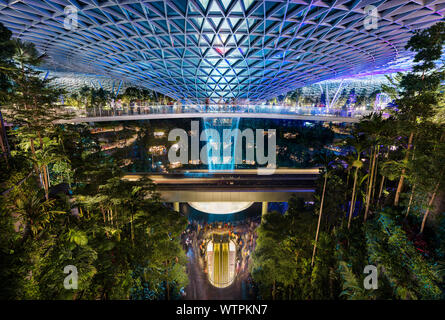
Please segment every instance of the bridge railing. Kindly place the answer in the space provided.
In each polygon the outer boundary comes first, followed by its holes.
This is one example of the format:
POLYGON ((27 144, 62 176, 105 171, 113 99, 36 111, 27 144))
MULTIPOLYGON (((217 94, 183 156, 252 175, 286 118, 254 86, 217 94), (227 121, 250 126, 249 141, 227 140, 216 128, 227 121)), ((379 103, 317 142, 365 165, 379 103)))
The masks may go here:
POLYGON ((316 116, 357 118, 369 114, 373 110, 351 109, 339 109, 320 107, 301 107, 281 106, 259 105, 147 105, 137 105, 128 107, 111 107, 78 109, 71 107, 66 107, 74 113, 76 117, 84 118, 129 116, 167 114, 180 114, 191 113, 195 114, 204 113, 209 114, 214 113, 243 114, 247 113, 262 114, 277 114, 303 116, 316 116))

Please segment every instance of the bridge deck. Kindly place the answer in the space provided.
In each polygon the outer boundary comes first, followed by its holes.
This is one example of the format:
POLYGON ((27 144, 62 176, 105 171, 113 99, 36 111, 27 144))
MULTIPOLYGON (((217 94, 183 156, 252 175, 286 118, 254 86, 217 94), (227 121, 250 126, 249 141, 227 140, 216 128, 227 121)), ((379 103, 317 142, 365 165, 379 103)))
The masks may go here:
POLYGON ((277 170, 275 174, 268 176, 256 175, 256 170, 234 170, 234 172, 221 172, 211 173, 199 170, 194 171, 194 176, 190 176, 190 172, 159 174, 128 174, 122 178, 129 180, 137 180, 144 176, 149 177, 157 186, 157 190, 160 194, 162 199, 167 202, 241 202, 250 201, 254 202, 267 201, 281 202, 286 201, 294 194, 307 200, 312 199, 316 180, 319 172, 318 168, 306 169, 287 169, 283 168, 277 170))
POLYGON ((206 106, 188 105, 186 106, 140 106, 131 108, 111 109, 104 109, 92 108, 85 110, 80 110, 67 107, 66 109, 73 113, 73 118, 68 120, 63 120, 59 122, 89 122, 122 121, 160 119, 208 118, 255 118, 278 119, 300 120, 334 122, 358 122, 361 117, 370 113, 372 111, 362 110, 352 110, 330 109, 315 107, 308 108, 283 106, 262 106, 257 105, 241 106, 206 106))

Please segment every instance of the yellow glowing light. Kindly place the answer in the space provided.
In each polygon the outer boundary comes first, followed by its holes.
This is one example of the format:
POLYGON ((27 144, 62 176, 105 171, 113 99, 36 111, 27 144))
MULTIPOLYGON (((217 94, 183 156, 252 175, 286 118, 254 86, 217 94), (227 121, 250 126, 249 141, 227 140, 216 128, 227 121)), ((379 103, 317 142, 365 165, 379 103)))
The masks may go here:
POLYGON ((230 214, 242 211, 250 207, 254 202, 189 202, 189 205, 193 208, 202 212, 214 214, 230 214))

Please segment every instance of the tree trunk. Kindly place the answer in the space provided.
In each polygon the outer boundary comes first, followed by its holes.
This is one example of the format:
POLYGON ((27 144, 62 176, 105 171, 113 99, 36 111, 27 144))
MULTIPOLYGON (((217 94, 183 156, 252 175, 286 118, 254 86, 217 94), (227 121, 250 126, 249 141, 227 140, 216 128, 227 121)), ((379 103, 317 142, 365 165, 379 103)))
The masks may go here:
POLYGON ((10 149, 9 145, 8 140, 6 129, 4 122, 3 116, 0 109, 0 138, 2 145, 2 149, 3 147, 6 153, 5 158, 7 163, 8 169, 9 167, 9 161, 8 159, 10 155, 10 149), (3 136, 2 134, 3 132, 3 136))
POLYGON ((380 200, 383 190, 383 188, 385 180, 385 176, 382 176, 382 180, 381 181, 379 193, 378 200, 380 200))
MULTIPOLYGON (((49 183, 47 167, 46 165, 42 165, 42 171, 44 187, 46 200, 50 199, 49 198, 49 183)), ((43 140, 44 139, 42 139, 40 131, 37 131, 37 133, 39 140, 40 147, 43 152, 44 145, 43 140)))
POLYGON ((40 168, 38 167, 37 162, 37 158, 35 149, 34 144, 34 139, 32 138, 30 138, 30 147, 33 159, 34 159, 34 168, 36 172, 39 177, 39 185, 43 187, 43 185, 40 168))
MULTIPOLYGON (((102 206, 103 205, 100 205, 100 209, 102 213, 104 222, 105 227, 107 225, 106 221, 105 212, 102 206)), ((109 237, 109 234, 107 230, 106 232, 106 236, 109 237)))
POLYGON ((378 165, 379 159, 380 145, 378 145, 377 150, 377 151, 375 154, 374 172, 373 184, 371 192, 371 203, 373 202, 375 195, 376 184, 378 172, 378 165))
POLYGON ((9 170, 9 160, 8 162, 9 153, 7 148, 6 137, 6 131, 4 128, 2 116, 0 110, 0 150, 2 153, 8 168, 9 170))
POLYGON ((42 172, 44 184, 45 197, 47 201, 49 198, 49 188, 48 173, 46 165, 43 165, 42 168, 42 172))
MULTIPOLYGON (((403 168, 402 171, 400 179, 398 185, 394 201, 394 206, 398 206, 401 192, 402 190, 405 176, 406 170, 407 169, 403 168)), ((409 152, 412 146, 413 137, 414 135, 414 131, 412 131, 409 137, 407 149, 404 160, 405 162, 408 160, 409 152)))
POLYGON ((427 218, 429 214, 431 206, 434 201, 436 195, 440 184, 440 182, 437 183, 432 196, 428 204, 428 206, 423 218, 420 231, 419 233, 421 234, 423 233, 427 218))
POLYGON ((408 217, 410 209, 412 203, 413 197, 415 190, 416 185, 414 184, 412 189, 408 205, 407 210, 405 217, 406 218, 408 217))
POLYGON ((352 215, 354 207, 354 203, 356 188, 357 181, 358 175, 358 168, 357 166, 354 174, 354 178, 353 191, 352 195, 350 208, 348 220, 348 230, 350 227, 351 222, 352 218, 352 215))
POLYGON ((372 148, 371 153, 371 155, 369 159, 368 177, 367 180, 366 198, 367 200, 368 191, 370 190, 371 176, 372 168, 373 164, 374 152, 374 148, 372 148))
POLYGON ((102 206, 100 206, 101 211, 103 216, 104 225, 106 225, 106 219, 104 210, 102 206))
MULTIPOLYGON (((383 190, 385 180, 385 176, 383 175, 382 174, 382 178, 380 186, 379 193, 377 201, 379 202, 380 201, 383 190)), ((388 149, 385 155, 385 159, 388 159, 389 155, 389 149, 388 149)))
POLYGON ((132 245, 134 248, 134 232, 133 217, 133 212, 131 212, 131 226, 130 224, 131 230, 131 235, 132 245))
POLYGON ((317 243, 319 235, 319 231, 322 217, 323 207, 324 202, 325 192, 327 181, 327 172, 325 172, 325 176, 322 195, 320 206, 319 216, 318 221, 315 239, 313 250, 311 265, 313 268, 315 256, 316 253, 317 243))
POLYGON ((371 198, 371 192, 373 188, 374 182, 374 176, 375 162, 377 151, 376 149, 372 154, 371 169, 368 177, 369 181, 367 193, 366 198, 366 205, 364 217, 364 222, 366 222, 370 204, 371 198))

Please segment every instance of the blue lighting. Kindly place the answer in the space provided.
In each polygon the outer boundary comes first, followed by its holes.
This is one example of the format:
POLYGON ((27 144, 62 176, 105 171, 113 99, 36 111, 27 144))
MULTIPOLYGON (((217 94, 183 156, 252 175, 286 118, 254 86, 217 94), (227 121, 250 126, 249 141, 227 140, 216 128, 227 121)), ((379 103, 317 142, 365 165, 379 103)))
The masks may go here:
POLYGON ((207 148, 207 156, 209 160, 208 167, 208 172, 222 171, 233 171, 235 168, 235 152, 236 148, 237 134, 235 135, 234 139, 224 139, 224 129, 235 130, 239 129, 240 118, 224 119, 226 118, 205 118, 203 121, 205 130, 215 130, 219 135, 220 141, 216 141, 215 137, 207 136, 207 145, 219 145, 219 154, 214 154, 214 148, 207 148), (224 150, 230 149, 230 153, 231 157, 229 161, 223 158, 224 150))

